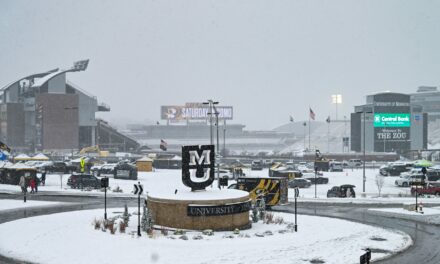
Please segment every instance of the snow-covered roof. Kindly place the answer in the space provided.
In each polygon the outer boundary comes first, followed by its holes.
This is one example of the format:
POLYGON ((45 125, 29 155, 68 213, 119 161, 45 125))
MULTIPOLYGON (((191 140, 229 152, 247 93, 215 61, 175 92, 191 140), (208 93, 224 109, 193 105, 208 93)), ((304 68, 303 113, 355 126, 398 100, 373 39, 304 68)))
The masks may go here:
POLYGON ((69 70, 58 70, 58 71, 48 74, 38 79, 36 79, 32 86, 33 87, 39 87, 41 86, 51 79, 57 76, 58 75, 62 74, 68 71, 69 70))
POLYGON ((32 157, 32 160, 49 160, 49 158, 45 155, 41 153, 38 154, 32 157))
POLYGON ((31 159, 28 155, 24 154, 20 154, 16 156, 13 158, 16 160, 29 160, 31 159))
POLYGON ((87 157, 80 157, 78 158, 77 158, 73 160, 71 160, 71 163, 80 163, 82 158, 83 159, 84 159, 85 162, 88 162, 90 159, 87 157))
POLYGON ((21 163, 14 163, 16 164, 10 163, 3 167, 9 169, 14 169, 18 170, 23 169, 35 169, 34 167, 26 165, 27 164, 21 163))
POLYGON ((141 158, 136 161, 148 161, 150 162, 154 161, 146 156, 145 156, 141 158))
POLYGON ((0 168, 5 168, 13 165, 14 164, 8 161, 0 161, 0 168))
POLYGON ((176 155, 170 160, 182 160, 182 158, 180 156, 176 155))

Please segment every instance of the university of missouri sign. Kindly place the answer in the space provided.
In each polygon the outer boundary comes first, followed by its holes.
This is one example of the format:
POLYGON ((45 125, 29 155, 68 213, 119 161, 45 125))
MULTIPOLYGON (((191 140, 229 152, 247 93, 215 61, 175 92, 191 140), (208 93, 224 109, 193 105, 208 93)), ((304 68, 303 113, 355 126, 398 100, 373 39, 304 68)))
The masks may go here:
POLYGON ((194 205, 190 204, 187 208, 187 216, 217 216, 226 215, 237 214, 250 211, 251 206, 251 201, 236 203, 231 204, 219 205, 194 205))
POLYGON ((182 146, 182 180, 185 186, 190 187, 192 191, 205 189, 207 186, 211 185, 214 180, 215 160, 215 154, 214 145, 204 145, 200 146, 196 145, 197 146, 182 146))

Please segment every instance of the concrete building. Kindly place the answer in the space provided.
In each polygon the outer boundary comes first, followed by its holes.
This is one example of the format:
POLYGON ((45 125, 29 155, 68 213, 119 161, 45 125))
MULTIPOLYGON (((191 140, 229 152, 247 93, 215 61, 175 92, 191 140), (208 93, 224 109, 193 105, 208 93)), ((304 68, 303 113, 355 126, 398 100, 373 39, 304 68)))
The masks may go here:
POLYGON ((411 100, 411 104, 421 106, 423 112, 428 114, 428 121, 434 121, 440 119, 440 91, 438 91, 437 87, 427 86, 420 86, 416 93, 410 94, 411 100))
POLYGON ((362 152, 365 139, 365 151, 370 152, 396 152, 402 154, 415 150, 422 150, 427 148, 427 130, 428 115, 423 112, 422 106, 411 103, 410 95, 398 93, 385 92, 366 96, 368 97, 365 105, 355 106, 355 111, 351 115, 351 151, 362 152))
MULTIPOLYGON (((98 104, 97 98, 89 94, 66 79, 66 74, 87 70, 88 60, 74 62, 73 67, 66 69, 56 69, 23 77, 7 85, 0 90, 0 138, 7 144, 17 150, 30 151, 68 151, 94 145, 105 144, 98 135, 100 127, 94 114, 99 111, 111 111, 106 104, 98 104)), ((138 146, 136 141, 129 139, 124 139, 132 150, 138 146)), ((121 134, 115 133, 116 136, 125 137, 121 134)), ((121 149, 128 149, 124 145, 121 149)))

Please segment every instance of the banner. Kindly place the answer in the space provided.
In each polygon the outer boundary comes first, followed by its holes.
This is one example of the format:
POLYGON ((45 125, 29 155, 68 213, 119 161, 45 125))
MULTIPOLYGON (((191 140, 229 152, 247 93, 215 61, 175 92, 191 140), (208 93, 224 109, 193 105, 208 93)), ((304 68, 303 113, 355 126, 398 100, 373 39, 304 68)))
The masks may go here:
MULTIPOLYGON (((206 105, 202 105, 193 103, 183 106, 161 106, 161 119, 166 120, 205 120, 209 118, 210 108, 206 105)), ((219 115, 218 114, 219 119, 233 120, 233 106, 216 106, 217 111, 219 115)), ((212 115, 215 119, 214 109, 212 115)))
POLYGON ((375 113, 374 116, 374 127, 410 127, 411 122, 410 119, 410 114, 408 113, 375 113))

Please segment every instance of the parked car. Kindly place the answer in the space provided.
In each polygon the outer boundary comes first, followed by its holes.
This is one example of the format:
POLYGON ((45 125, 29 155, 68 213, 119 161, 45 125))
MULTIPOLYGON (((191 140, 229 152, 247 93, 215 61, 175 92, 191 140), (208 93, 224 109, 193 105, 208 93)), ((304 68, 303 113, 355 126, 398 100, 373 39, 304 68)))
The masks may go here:
POLYGON ((426 175, 428 179, 426 179, 430 182, 440 181, 440 171, 436 170, 428 170, 426 175))
POLYGON ((343 170, 343 164, 340 162, 332 161, 329 166, 329 171, 334 172, 342 172, 343 170))
POLYGON ((400 176, 401 174, 401 173, 410 171, 412 168, 413 167, 406 165, 408 164, 401 163, 398 164, 391 164, 384 166, 381 167, 379 171, 380 174, 384 176, 400 176))
POLYGON ((356 196, 354 189, 356 187, 353 185, 345 184, 347 185, 336 186, 332 187, 327 193, 327 197, 329 198, 333 197, 344 198, 350 197, 355 198, 356 196))
POLYGON ((134 165, 130 163, 126 162, 121 162, 116 166, 114 168, 114 179, 122 179, 133 180, 137 180, 137 167, 134 165))
MULTIPOLYGON (((328 184, 329 180, 327 177, 317 176, 316 179, 316 184, 328 184)), ((313 184, 315 184, 315 177, 308 176, 304 178, 308 180, 313 184)))
POLYGON ((226 177, 230 180, 233 180, 234 178, 233 174, 229 171, 228 170, 220 169, 221 170, 216 169, 215 172, 215 178, 217 178, 217 171, 219 174, 220 178, 222 178, 226 177))
POLYGON ((348 162, 348 166, 351 167, 357 167, 362 165, 364 163, 359 159, 350 159, 348 162))
POLYGON ((406 175, 402 176, 395 180, 395 185, 401 187, 406 187, 410 186, 412 182, 425 180, 425 176, 421 174, 417 175, 406 175))
POLYGON ((415 196, 416 190, 419 195, 433 195, 440 196, 440 183, 429 183, 422 187, 412 187, 411 190, 411 194, 415 196))
POLYGON ((106 163, 108 164, 104 164, 99 167, 100 166, 96 166, 96 168, 97 169, 93 170, 93 174, 98 176, 105 175, 113 175, 115 171, 115 167, 119 164, 113 163, 106 163))
POLYGON ((307 188, 311 186, 312 184, 309 180, 301 178, 295 178, 297 179, 289 180, 288 185, 289 188, 297 188, 295 187, 302 188, 307 188))
POLYGON ((82 188, 89 187, 96 189, 100 188, 100 180, 96 177, 90 174, 73 174, 68 178, 67 185, 74 189, 78 188, 82 188))
POLYGON ((252 160, 251 166, 251 170, 263 170, 263 164, 261 160, 254 160, 253 162, 252 160))
POLYGON ((45 171, 49 173, 71 173, 75 171, 76 171, 77 167, 73 165, 67 164, 64 162, 59 162, 61 161, 54 162, 50 161, 38 166, 39 173, 45 171))

